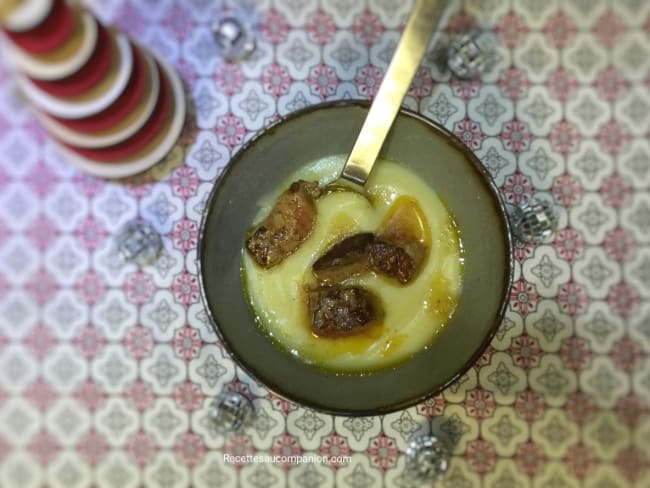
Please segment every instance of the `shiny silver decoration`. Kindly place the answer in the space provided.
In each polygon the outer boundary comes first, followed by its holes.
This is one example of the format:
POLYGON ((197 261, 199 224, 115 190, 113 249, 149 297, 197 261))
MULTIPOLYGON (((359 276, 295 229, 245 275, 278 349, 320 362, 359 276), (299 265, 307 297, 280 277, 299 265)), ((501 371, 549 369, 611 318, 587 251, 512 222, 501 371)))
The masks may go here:
POLYGON ((246 426, 253 416, 254 412, 254 407, 248 398, 241 394, 236 392, 223 392, 214 399, 210 406, 209 415, 213 422, 216 430, 222 434, 227 434, 236 433, 246 426))
POLYGON ((252 23, 245 13, 234 11, 223 12, 219 17, 212 25, 212 31, 217 47, 220 56, 227 61, 240 61, 246 58, 252 54, 256 47, 256 41, 255 32, 252 23))
POLYGON ((153 263, 157 258, 162 248, 163 243, 160 235, 150 223, 140 219, 136 219, 131 221, 124 225, 114 238, 117 253, 122 257, 124 261, 134 263, 140 266, 145 266, 153 263))
POLYGON ((448 469, 450 456, 451 454, 448 448, 438 437, 431 435, 427 435, 419 437, 412 441, 406 451, 406 469, 413 480, 422 483, 431 483, 442 478, 448 469))
POLYGON ((514 235, 523 242, 532 243, 540 243, 545 242, 552 238, 556 231, 558 226, 558 215, 556 210, 552 204, 546 201, 535 198, 532 198, 519 204, 513 211, 511 215, 511 224, 514 235))
POLYGON ((473 28, 456 35, 450 42, 447 49, 447 65, 451 72, 459 78, 466 79, 474 79, 479 78, 484 74, 491 70, 497 59, 496 51, 497 39, 495 35, 489 31, 473 28))

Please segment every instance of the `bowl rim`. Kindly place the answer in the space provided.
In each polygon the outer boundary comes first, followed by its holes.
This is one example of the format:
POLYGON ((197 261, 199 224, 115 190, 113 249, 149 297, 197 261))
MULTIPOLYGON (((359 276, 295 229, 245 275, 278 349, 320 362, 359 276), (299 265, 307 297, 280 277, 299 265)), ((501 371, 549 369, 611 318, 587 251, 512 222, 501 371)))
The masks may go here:
POLYGON ((196 259, 200 297, 211 326, 217 337, 234 362, 239 367, 256 383, 275 395, 304 407, 311 408, 319 412, 341 416, 356 417, 382 415, 404 409, 422 402, 444 391, 470 369, 486 350, 502 323, 509 304, 509 293, 513 285, 514 269, 514 256, 513 237, 506 205, 491 174, 476 155, 456 136, 446 128, 421 114, 402 106, 397 116, 403 115, 416 120, 432 129, 463 154, 466 160, 481 176, 484 183, 494 198, 500 222, 505 231, 504 239, 507 255, 505 262, 506 271, 501 292, 501 302, 492 325, 472 356, 446 381, 424 394, 406 399, 400 399, 389 405, 368 409, 348 410, 325 407, 312 400, 285 394, 281 386, 274 382, 263 381, 253 369, 243 361, 239 354, 225 338, 210 308, 203 275, 203 244, 212 201, 237 162, 256 141, 286 122, 322 109, 354 107, 366 109, 370 107, 371 101, 364 99, 347 99, 343 100, 326 101, 304 107, 281 116, 270 124, 260 129, 231 156, 223 170, 215 180, 202 210, 197 243, 197 252, 196 259))

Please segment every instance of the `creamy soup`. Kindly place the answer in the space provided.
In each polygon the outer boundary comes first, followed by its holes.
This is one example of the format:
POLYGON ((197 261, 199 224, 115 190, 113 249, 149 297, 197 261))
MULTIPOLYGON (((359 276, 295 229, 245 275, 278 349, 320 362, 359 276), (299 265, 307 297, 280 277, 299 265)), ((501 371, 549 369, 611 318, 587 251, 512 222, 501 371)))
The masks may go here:
MULTIPOLYGON (((349 373, 361 373, 392 366, 407 359, 428 346, 448 322, 456 307, 461 288, 463 271, 463 254, 459 232, 448 209, 432 190, 414 173, 395 162, 380 160, 375 166, 365 187, 365 195, 352 191, 328 191, 315 200, 317 218, 312 234, 290 255, 277 265, 265 270, 247 252, 243 251, 242 270, 244 286, 254 313, 260 325, 278 345, 305 362, 333 371, 349 373), (382 320, 360 333, 343 337, 324 337, 315 334, 311 327, 306 289, 317 285, 312 265, 335 244, 348 236, 364 232, 377 232, 391 216, 400 211, 412 215, 410 224, 428 250, 420 270, 411 282, 404 284, 372 271, 349 277, 344 284, 364 287, 378 297, 383 309, 382 320)), ((260 222, 271 210, 277 197, 291 182, 299 180, 318 181, 322 187, 336 179, 344 162, 343 156, 335 156, 312 163, 290 176, 277 192, 264 198, 260 203, 261 208, 255 222, 260 222)))

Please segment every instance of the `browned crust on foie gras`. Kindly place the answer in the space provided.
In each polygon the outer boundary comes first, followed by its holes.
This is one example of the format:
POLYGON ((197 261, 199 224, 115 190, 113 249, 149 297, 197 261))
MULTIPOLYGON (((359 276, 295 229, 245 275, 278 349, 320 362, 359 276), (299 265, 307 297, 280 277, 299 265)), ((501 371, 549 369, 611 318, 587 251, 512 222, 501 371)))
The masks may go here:
POLYGON ((362 287, 338 285, 322 286, 308 290, 308 304, 311 321, 311 329, 317 336, 333 338, 354 335, 365 331, 380 321, 384 315, 383 309, 378 298, 370 291, 362 287))
POLYGON ((280 195, 268 216, 252 230, 245 244, 248 251, 256 262, 263 268, 268 269, 278 264, 298 249, 301 243, 307 239, 313 231, 316 219, 316 209, 314 201, 320 194, 318 183, 300 180, 291 184, 288 190, 280 195))

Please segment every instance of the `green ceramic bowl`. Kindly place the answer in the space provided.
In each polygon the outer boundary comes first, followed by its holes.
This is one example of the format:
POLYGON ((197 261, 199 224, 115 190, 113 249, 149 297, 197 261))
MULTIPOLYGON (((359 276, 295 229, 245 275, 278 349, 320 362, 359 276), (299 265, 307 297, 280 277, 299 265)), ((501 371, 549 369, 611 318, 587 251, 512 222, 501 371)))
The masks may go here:
POLYGON ((368 104, 363 102, 338 102, 314 106, 291 114, 253 138, 233 158, 214 187, 207 204, 201 229, 198 259, 202 296, 216 331, 238 364, 268 388, 293 401, 317 409, 343 415, 367 415, 389 412, 417 403, 441 391, 470 367, 489 343, 500 323, 507 305, 512 273, 512 244, 504 206, 489 174, 478 160, 455 136, 421 116, 404 110, 399 114, 382 151, 382 156, 400 163, 419 174, 447 203, 457 220, 465 250, 464 282, 458 307, 451 321, 431 346, 398 366, 372 373, 343 375, 321 370, 301 362, 275 345, 255 321, 242 288, 240 265, 244 238, 258 210, 258 198, 274 191, 290 173, 307 163, 329 155, 349 153, 367 112, 368 104))

